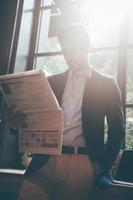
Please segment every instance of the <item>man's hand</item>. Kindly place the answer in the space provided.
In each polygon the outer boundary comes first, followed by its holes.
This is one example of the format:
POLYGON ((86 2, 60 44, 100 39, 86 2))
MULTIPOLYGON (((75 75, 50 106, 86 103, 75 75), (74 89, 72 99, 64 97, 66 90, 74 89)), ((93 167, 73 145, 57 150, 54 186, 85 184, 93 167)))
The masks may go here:
POLYGON ((26 117, 24 113, 22 111, 16 110, 16 106, 15 105, 11 105, 7 110, 5 115, 5 119, 6 123, 7 124, 9 128, 19 128, 22 123, 25 119, 26 117))
POLYGON ((92 162, 93 168, 93 170, 95 178, 99 177, 102 173, 103 171, 102 167, 96 162, 92 162))

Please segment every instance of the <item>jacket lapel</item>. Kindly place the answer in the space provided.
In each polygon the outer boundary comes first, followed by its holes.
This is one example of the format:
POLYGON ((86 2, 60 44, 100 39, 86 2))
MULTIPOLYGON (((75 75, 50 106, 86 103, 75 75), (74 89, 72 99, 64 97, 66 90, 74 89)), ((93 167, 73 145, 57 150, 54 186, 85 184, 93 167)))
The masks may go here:
POLYGON ((64 72, 65 73, 55 75, 48 78, 50 85, 58 101, 59 105, 61 105, 61 102, 64 90, 68 75, 68 70, 64 72))

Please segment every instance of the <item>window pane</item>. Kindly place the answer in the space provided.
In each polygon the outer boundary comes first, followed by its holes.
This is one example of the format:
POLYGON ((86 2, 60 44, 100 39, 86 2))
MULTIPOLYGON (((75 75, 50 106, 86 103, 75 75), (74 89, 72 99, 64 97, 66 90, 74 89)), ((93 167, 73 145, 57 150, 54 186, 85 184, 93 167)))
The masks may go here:
POLYGON ((133 13, 131 13, 129 14, 128 27, 127 38, 128 44, 133 44, 133 13))
POLYGON ((24 9, 25 11, 30 10, 34 8, 35 0, 27 0, 29 1, 24 0, 24 9))
POLYGON ((117 62, 118 58, 117 51, 111 51, 107 52, 100 52, 92 53, 90 57, 90 63, 99 71, 113 76, 116 77, 117 71, 117 62))
POLYGON ((51 10, 50 9, 45 11, 40 12, 40 22, 38 30, 37 43, 36 53, 44 53, 46 51, 46 47, 48 34, 49 29, 50 17, 51 10))
POLYGON ((61 51, 61 49, 58 38, 56 37, 49 37, 46 42, 45 52, 50 52, 61 51))
POLYGON ((37 66, 34 68, 38 69, 42 69, 49 75, 58 73, 63 72, 68 68, 66 63, 64 57, 59 55, 60 56, 57 56, 43 57, 37 58, 35 66, 37 66))
POLYGON ((23 9, 22 18, 20 29, 20 31, 17 50, 16 56, 15 67, 14 71, 16 72, 25 71, 27 64, 27 58, 29 51, 30 41, 32 26, 33 15, 33 11, 29 9, 33 9, 34 1, 32 0, 28 0, 30 1, 24 1, 24 5, 23 9), (29 10, 28 12, 27 9, 29 10))
POLYGON ((91 46, 94 48, 106 47, 110 46, 108 47, 118 46, 118 41, 119 37, 118 32, 119 34, 119 28, 115 29, 115 28, 113 29, 105 27, 107 26, 99 27, 98 22, 93 22, 93 19, 90 23, 90 32, 91 46))
POLYGON ((133 108, 127 108, 126 113, 126 148, 129 149, 133 149, 133 108))
POLYGON ((52 0, 42 0, 41 2, 41 6, 47 6, 52 5, 50 4, 54 1, 52 0))
POLYGON ((92 47, 99 48, 97 47, 118 46, 119 38, 119 32, 120 20, 117 16, 117 12, 116 11, 112 14, 113 11, 110 9, 109 8, 107 5, 102 7, 99 1, 99 7, 97 6, 92 6, 90 9, 89 29, 91 40, 92 47))
POLYGON ((127 103, 133 103, 133 50, 128 50, 127 57, 127 103))

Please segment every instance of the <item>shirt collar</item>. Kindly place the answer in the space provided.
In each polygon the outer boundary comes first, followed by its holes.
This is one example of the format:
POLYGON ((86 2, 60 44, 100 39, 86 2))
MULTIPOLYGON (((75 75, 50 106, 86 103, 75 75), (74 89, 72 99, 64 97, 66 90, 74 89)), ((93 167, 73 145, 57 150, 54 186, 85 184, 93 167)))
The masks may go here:
POLYGON ((92 67, 93 66, 89 65, 90 66, 84 69, 74 73, 69 67, 69 73, 68 74, 69 78, 74 78, 78 80, 79 79, 81 79, 87 77, 90 79, 91 79, 92 73, 92 67))

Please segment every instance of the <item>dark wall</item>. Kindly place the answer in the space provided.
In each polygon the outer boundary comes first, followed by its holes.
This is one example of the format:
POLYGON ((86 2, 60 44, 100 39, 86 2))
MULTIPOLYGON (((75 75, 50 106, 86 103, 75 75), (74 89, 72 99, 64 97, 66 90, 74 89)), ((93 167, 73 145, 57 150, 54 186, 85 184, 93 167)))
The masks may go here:
MULTIPOLYGON (((10 67, 11 69, 11 58, 12 53, 11 49, 12 45, 12 41, 14 33, 14 28, 15 24, 16 16, 19 0, 0 0, 0 75, 7 74, 5 73, 11 72, 10 67)), ((4 116, 6 106, 1 93, 0 94, 0 119, 1 117, 0 124, 0 166, 5 167, 12 167, 15 163, 15 159, 17 156, 17 138, 15 135, 11 135, 7 127, 5 127, 4 116)))
POLYGON ((6 73, 8 68, 8 64, 10 53, 11 44, 13 35, 14 24, 15 20, 17 6, 18 0, 0 0, 0 74, 4 74, 6 73))

